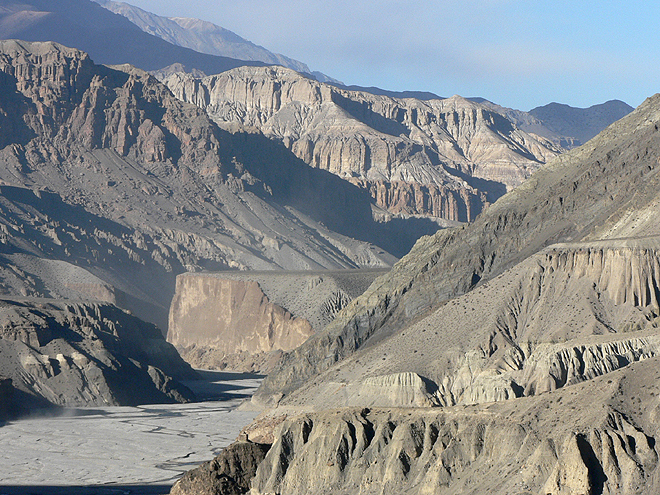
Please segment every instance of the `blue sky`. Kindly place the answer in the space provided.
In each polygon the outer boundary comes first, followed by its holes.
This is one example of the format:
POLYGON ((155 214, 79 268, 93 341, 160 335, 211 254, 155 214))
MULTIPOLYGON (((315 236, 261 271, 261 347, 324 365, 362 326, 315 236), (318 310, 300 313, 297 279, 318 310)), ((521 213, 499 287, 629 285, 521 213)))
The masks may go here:
POLYGON ((442 95, 481 96, 502 105, 525 110, 554 101, 584 107, 618 98, 636 107, 648 96, 660 91, 660 2, 640 1, 606 1, 464 0, 460 1, 332 0, 127 0, 133 4, 160 15, 194 17, 211 21, 271 50, 305 62, 313 70, 318 70, 347 83, 396 90, 425 90, 442 95))

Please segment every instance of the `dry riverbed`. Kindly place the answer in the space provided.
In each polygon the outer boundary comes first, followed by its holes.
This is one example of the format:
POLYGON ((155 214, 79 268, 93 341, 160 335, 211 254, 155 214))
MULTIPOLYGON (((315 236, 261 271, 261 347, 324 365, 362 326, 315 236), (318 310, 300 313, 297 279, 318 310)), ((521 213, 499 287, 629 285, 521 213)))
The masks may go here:
POLYGON ((241 401, 252 393, 260 383, 261 376, 218 372, 202 372, 203 380, 186 383, 205 401, 191 404, 153 405, 65 410, 63 415, 25 419, 6 424, 0 428, 0 494, 154 494, 167 493, 171 485, 187 470, 213 457, 236 438, 241 428, 250 422, 258 413, 235 410, 241 401))

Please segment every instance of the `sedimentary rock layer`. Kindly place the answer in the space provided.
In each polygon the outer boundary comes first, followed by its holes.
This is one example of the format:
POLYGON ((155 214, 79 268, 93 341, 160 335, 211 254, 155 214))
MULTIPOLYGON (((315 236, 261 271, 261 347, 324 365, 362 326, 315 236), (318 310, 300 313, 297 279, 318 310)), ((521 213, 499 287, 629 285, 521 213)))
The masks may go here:
POLYGON ((366 187, 378 205, 393 213, 412 213, 437 216, 453 220, 470 221, 486 206, 509 189, 518 185, 543 163, 561 151, 547 141, 519 130, 503 116, 476 103, 457 97, 441 100, 397 99, 360 92, 347 91, 309 79, 293 71, 279 67, 259 68, 241 68, 201 79, 184 74, 173 74, 164 80, 177 97, 205 109, 216 122, 228 128, 233 126, 252 127, 281 142, 308 165, 328 171, 366 187), (385 194, 387 188, 394 193, 385 194))
POLYGON ((657 438, 658 358, 654 358, 589 382, 531 398, 516 399, 487 405, 438 409, 403 408, 399 409, 347 409, 304 414, 287 418, 275 431, 274 442, 252 481, 252 494, 280 493, 299 494, 311 492, 369 494, 409 493, 482 494, 539 493, 556 495, 569 493, 650 494, 658 492, 658 482, 654 474, 658 465, 657 438))
POLYGON ((303 343, 313 332, 321 329, 354 298, 361 294, 375 278, 385 272, 381 270, 348 270, 321 272, 228 272, 180 275, 177 279, 177 286, 170 310, 168 340, 178 348, 185 359, 196 367, 211 368, 227 368, 265 372, 276 357, 269 355, 274 351, 291 350, 303 343))
MULTIPOLYGON (((256 399, 268 401, 271 390, 276 394, 287 393, 302 385, 307 379, 328 368, 366 344, 381 341, 403 329, 416 319, 453 298, 485 283, 549 245, 563 241, 593 241, 614 242, 609 247, 612 260, 616 259, 616 239, 658 237, 658 229, 658 157, 660 153, 660 96, 649 99, 634 112, 609 128, 584 146, 561 156, 540 170, 528 181, 490 207, 470 226, 445 231, 420 239, 410 253, 321 332, 313 336, 299 348, 285 355, 280 365, 263 383, 256 399)), ((640 265, 642 272, 630 271, 630 284, 610 296, 614 298, 623 297, 633 305, 636 293, 640 302, 654 299, 644 292, 653 288, 652 269, 640 265), (637 278, 645 282, 637 288, 637 278)), ((591 256, 595 265, 598 258, 597 249, 579 256, 578 250, 569 257, 591 256)), ((591 290, 597 308, 598 293, 587 285, 585 295, 591 290)), ((459 318, 472 314, 468 309, 459 318)), ((618 321, 625 324, 621 314, 618 321)))
POLYGON ((94 64, 87 54, 55 43, 32 43, 7 40, 0 42, 0 120, 0 238, 2 246, 0 269, 0 294, 46 297, 87 297, 80 284, 94 284, 114 302, 159 325, 164 331, 176 274, 188 271, 231 269, 318 269, 389 266, 397 259, 387 251, 398 243, 401 256, 420 232, 415 228, 411 239, 390 234, 387 224, 373 222, 371 198, 362 190, 330 174, 309 168, 279 144, 255 134, 231 134, 218 128, 201 109, 175 99, 167 88, 145 72, 126 66, 111 68, 94 64), (390 244, 385 250, 377 247, 379 239, 390 244))

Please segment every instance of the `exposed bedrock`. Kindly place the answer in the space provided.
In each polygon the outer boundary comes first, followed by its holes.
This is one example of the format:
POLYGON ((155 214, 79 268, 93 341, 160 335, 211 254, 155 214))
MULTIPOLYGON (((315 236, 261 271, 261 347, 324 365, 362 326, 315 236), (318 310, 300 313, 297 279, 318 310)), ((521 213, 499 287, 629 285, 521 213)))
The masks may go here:
POLYGON ((382 270, 348 270, 320 272, 228 272, 193 274, 183 274, 177 277, 176 291, 170 308, 168 340, 178 348, 184 358, 196 367, 212 369, 221 368, 250 371, 267 371, 277 359, 279 351, 291 350, 303 343, 308 337, 328 323, 354 298, 361 294, 375 278, 386 272, 382 270))
POLYGON ((659 308, 660 280, 660 245, 656 238, 633 241, 614 241, 551 246, 490 281, 449 302, 402 331, 369 346, 338 363, 285 398, 275 397, 283 406, 325 408, 341 406, 374 407, 446 406, 500 401, 545 392, 590 379, 660 354, 659 308))
POLYGON ((255 476, 258 465, 262 462, 271 445, 254 443, 245 441, 240 441, 232 444, 223 450, 221 454, 214 459, 186 473, 172 488, 170 492, 171 495, 241 495, 249 491, 251 480, 255 476))
MULTIPOLYGON (((306 382, 362 348, 384 341, 422 317, 452 303, 447 303, 463 294, 478 290, 498 276, 549 245, 566 242, 658 237, 658 155, 660 151, 659 96, 651 97, 633 113, 611 126, 584 146, 566 153, 539 170, 526 182, 500 199, 486 210, 469 226, 442 231, 432 236, 421 238, 407 255, 325 328, 295 350, 285 354, 280 363, 263 382, 254 400, 268 403, 302 386, 306 382)), ((479 312, 479 320, 466 322, 461 328, 482 327, 484 312, 479 312)), ((584 290, 592 290, 592 303, 598 302, 598 292, 593 292, 593 281, 584 290)), ((473 314, 469 309, 453 315, 457 320, 473 314)), ((559 309, 547 314, 559 320, 565 315, 559 309)), ((612 288, 608 286, 608 297, 619 297, 612 288)), ((570 302, 574 294, 567 289, 565 299, 570 302)), ((489 299, 499 302, 501 295, 495 294, 489 299)), ((631 283, 636 283, 636 276, 631 270, 631 283)), ((477 306, 492 303, 480 301, 477 306)), ((421 371, 420 376, 432 378, 421 371)))
POLYGON ((351 178, 350 182, 368 191, 377 206, 396 215, 427 215, 454 221, 467 222, 472 221, 489 203, 486 193, 468 189, 454 189, 441 185, 399 181, 368 181, 363 179, 351 178))
POLYGON ((388 494, 393 493, 426 494, 436 493, 459 494, 652 494, 657 492, 658 387, 656 358, 590 382, 539 396, 479 406, 461 406, 444 409, 347 409, 303 414, 285 419, 275 431, 273 444, 252 481, 252 494, 283 493, 289 494, 318 493, 388 494))
POLYGON ((195 399, 193 393, 176 380, 189 378, 196 376, 191 367, 180 358, 174 347, 167 343, 157 327, 142 321, 122 310, 106 303, 84 302, 26 298, 0 301, 0 352, 3 358, 0 362, 0 374, 10 378, 17 392, 17 403, 23 410, 50 405, 66 406, 131 405, 147 403, 188 402, 195 399))
POLYGON ((520 130, 503 116, 483 106, 457 96, 442 100, 398 99, 355 91, 348 91, 324 84, 282 67, 242 68, 200 79, 182 73, 170 75, 164 81, 178 98, 205 109, 218 124, 229 128, 244 127, 257 129, 270 138, 281 142, 307 164, 359 183, 370 190, 381 189, 377 203, 392 213, 413 213, 464 221, 473 219, 480 210, 509 189, 518 185, 543 163, 562 151, 544 139, 520 130), (390 184, 392 188, 405 189, 400 183, 409 183, 425 189, 426 203, 418 193, 415 204, 406 204, 398 194, 384 195, 380 183, 390 184), (442 201, 451 201, 452 197, 461 203, 459 208, 471 210, 471 217, 452 217, 452 209, 441 207, 442 201))

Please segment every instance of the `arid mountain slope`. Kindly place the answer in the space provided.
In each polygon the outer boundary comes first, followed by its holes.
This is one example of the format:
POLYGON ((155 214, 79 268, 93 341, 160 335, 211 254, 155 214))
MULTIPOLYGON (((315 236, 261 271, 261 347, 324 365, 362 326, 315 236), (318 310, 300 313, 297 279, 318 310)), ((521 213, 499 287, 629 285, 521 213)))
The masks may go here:
POLYGON ((528 112, 504 107, 483 98, 471 98, 471 100, 482 104, 504 115, 518 127, 524 131, 544 137, 556 145, 566 149, 571 149, 580 146, 595 136, 608 126, 632 112, 634 108, 619 100, 613 100, 586 108, 577 108, 562 104, 554 103, 532 109, 528 112))
POLYGON ((595 136, 606 126, 630 113, 634 109, 620 100, 610 100, 610 101, 584 109, 571 107, 565 104, 553 103, 532 109, 528 113, 543 122, 546 128, 560 136, 570 136, 575 138, 575 145, 579 146, 595 136))
POLYGON ((197 69, 209 75, 244 65, 264 65, 260 62, 237 60, 232 58, 206 54, 172 44, 156 36, 146 33, 124 17, 114 14, 91 0, 30 0, 26 1, 12 0, 1 0, 0 5, 0 39, 20 39, 28 41, 53 41, 85 51, 98 63, 109 64, 121 64, 128 63, 146 70, 156 70, 178 63, 190 69, 197 69))
POLYGON ((462 221, 473 220, 483 208, 510 188, 517 186, 542 164, 560 151, 547 141, 519 130, 501 115, 460 97, 438 100, 397 99, 360 92, 347 91, 315 81, 283 67, 241 68, 201 79, 183 73, 170 75, 164 81, 177 97, 205 109, 216 122, 226 128, 256 128, 265 135, 282 143, 310 166, 331 172, 368 190, 377 205, 393 214, 420 214, 462 221))
MULTIPOLYGON (((474 406, 455 406, 441 409, 419 408, 365 408, 334 410, 290 416, 277 428, 274 441, 265 458, 258 466, 250 485, 252 494, 284 493, 293 495, 314 492, 332 494, 348 493, 361 494, 485 494, 653 494, 658 492, 658 374, 659 358, 655 357, 590 381, 537 396, 474 406)), ((209 478, 215 479, 228 472, 220 462, 209 478)), ((185 494, 200 493, 182 490, 171 493, 185 494)))
POLYGON ((305 269, 389 266, 396 258, 370 243, 387 243, 386 248, 402 255, 419 233, 435 231, 438 225, 415 220, 381 224, 373 221, 371 200, 364 192, 327 172, 311 169, 280 145, 256 134, 222 132, 199 108, 179 101, 149 74, 127 66, 112 68, 95 65, 85 53, 56 44, 0 41, 0 179, 5 185, 2 191, 5 249, 3 254, 17 270, 4 270, 5 293, 69 298, 62 281, 80 276, 130 295, 130 309, 164 327, 177 273, 207 269, 305 269), (61 273, 79 273, 74 276, 45 277, 50 272, 35 268, 43 265, 58 266, 61 273))
POLYGON ((233 32, 209 22, 198 19, 178 17, 169 18, 157 15, 139 8, 128 3, 108 0, 94 0, 99 4, 110 11, 125 17, 143 31, 163 39, 172 44, 188 48, 199 52, 242 60, 259 61, 271 65, 281 65, 300 72, 311 73, 309 67, 305 64, 280 54, 275 54, 262 47, 242 38, 233 32))
MULTIPOLYGON (((377 280, 364 295, 356 299, 323 331, 310 338, 304 345, 283 357, 281 367, 264 381, 256 399, 266 403, 303 385, 306 380, 353 353, 356 349, 375 344, 396 333, 448 300, 473 289, 550 245, 559 242, 593 241, 635 237, 658 236, 658 157, 660 153, 660 96, 651 97, 634 112, 610 127, 586 145, 561 156, 534 174, 532 178, 494 204, 469 226, 446 231, 421 239, 409 254, 398 263, 390 273, 377 280)), ((655 287, 649 280, 648 287, 655 287)))

